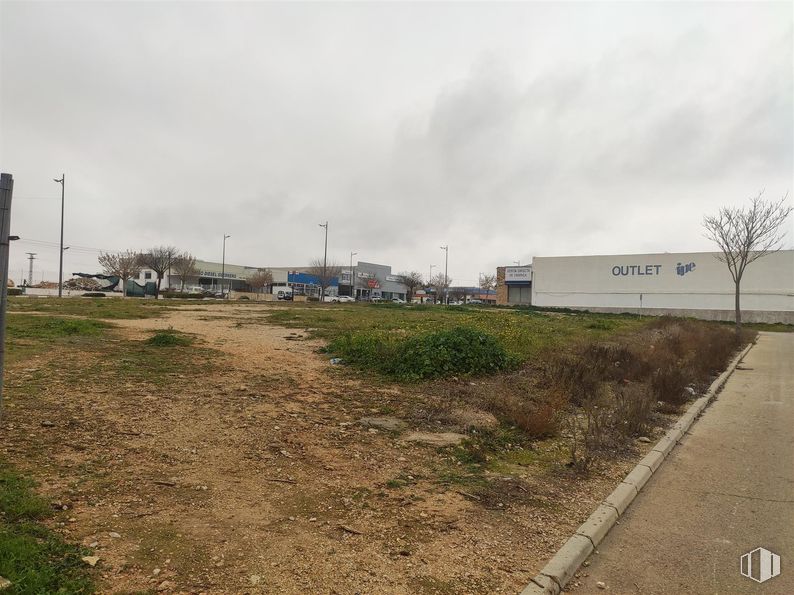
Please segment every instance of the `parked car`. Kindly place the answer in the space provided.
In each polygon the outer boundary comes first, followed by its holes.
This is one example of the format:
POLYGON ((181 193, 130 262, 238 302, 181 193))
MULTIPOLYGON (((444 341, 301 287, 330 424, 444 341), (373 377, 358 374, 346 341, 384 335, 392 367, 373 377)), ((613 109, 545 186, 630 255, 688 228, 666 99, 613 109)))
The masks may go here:
POLYGON ((336 296, 332 296, 326 300, 332 303, 354 303, 357 301, 352 296, 340 295, 336 296))
POLYGON ((277 299, 280 300, 286 300, 288 301, 293 299, 293 297, 292 292, 278 291, 277 295, 277 299))
POLYGON ((404 299, 398 298, 392 298, 391 302, 398 304, 406 304, 406 302, 404 299))

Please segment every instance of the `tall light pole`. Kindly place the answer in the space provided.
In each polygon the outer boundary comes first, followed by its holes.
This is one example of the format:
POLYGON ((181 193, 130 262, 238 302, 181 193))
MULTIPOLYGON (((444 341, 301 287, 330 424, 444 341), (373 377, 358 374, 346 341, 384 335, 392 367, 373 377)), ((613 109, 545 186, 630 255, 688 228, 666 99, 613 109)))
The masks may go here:
POLYGON ((327 265, 327 250, 328 228, 328 221, 326 221, 325 224, 317 224, 321 227, 325 227, 325 243, 323 265, 323 276, 321 280, 321 292, 320 301, 324 302, 325 292, 326 275, 327 265))
POLYGON ((355 293, 355 279, 353 265, 353 256, 357 255, 357 252, 350 252, 350 264, 351 286, 351 297, 356 298, 355 293))
POLYGON ((444 245, 444 246, 439 247, 445 251, 445 263, 444 284, 444 301, 445 305, 448 305, 448 245, 444 245))
POLYGON ((225 294, 224 290, 225 286, 225 248, 226 240, 231 237, 231 236, 224 233, 223 238, 222 266, 221 289, 221 296, 223 300, 225 298, 225 294))
POLYGON ((430 266, 428 282, 427 284, 429 288, 430 287, 432 286, 432 277, 433 279, 432 271, 436 266, 435 264, 431 264, 430 266))
POLYGON ((65 173, 62 173, 62 179, 52 179, 56 182, 61 184, 62 188, 62 201, 60 233, 60 243, 59 266, 59 274, 58 297, 62 297, 62 288, 63 284, 62 280, 63 274, 63 254, 64 250, 63 245, 64 223, 65 188, 65 173))

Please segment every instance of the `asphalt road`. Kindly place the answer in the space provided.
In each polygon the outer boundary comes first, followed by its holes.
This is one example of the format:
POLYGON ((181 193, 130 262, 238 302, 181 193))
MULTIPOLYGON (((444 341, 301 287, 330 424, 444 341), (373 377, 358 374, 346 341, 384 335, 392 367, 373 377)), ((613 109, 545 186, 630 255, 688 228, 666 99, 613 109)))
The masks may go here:
POLYGON ((667 594, 794 594, 794 333, 762 333, 757 344, 752 348, 719 395, 640 493, 635 501, 580 571, 589 575, 579 579, 580 586, 571 588, 574 593, 667 594), (780 556, 780 574, 760 584, 740 574, 740 555, 762 546, 780 556))

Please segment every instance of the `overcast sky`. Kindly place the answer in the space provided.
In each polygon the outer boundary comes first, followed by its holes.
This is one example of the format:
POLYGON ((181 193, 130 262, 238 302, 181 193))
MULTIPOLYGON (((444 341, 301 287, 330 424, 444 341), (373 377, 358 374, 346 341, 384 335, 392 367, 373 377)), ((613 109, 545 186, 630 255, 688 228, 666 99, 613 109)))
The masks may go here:
POLYGON ((794 189, 792 3, 378 3, 8 2, 0 2, 0 167, 16 178, 11 231, 24 239, 12 248, 11 277, 27 276, 26 251, 38 252, 35 278, 56 280, 61 189, 51 178, 66 176, 65 274, 97 271, 96 249, 118 250, 170 243, 205 260, 221 260, 222 234, 228 232, 227 262, 257 266, 298 266, 323 253, 323 221, 329 220, 329 256, 348 263, 351 249, 360 259, 427 274, 430 264, 443 266, 442 244, 449 244, 449 273, 455 283, 475 283, 479 273, 532 256, 710 250, 699 226, 703 215, 725 204, 739 204, 765 187, 769 199, 794 189))

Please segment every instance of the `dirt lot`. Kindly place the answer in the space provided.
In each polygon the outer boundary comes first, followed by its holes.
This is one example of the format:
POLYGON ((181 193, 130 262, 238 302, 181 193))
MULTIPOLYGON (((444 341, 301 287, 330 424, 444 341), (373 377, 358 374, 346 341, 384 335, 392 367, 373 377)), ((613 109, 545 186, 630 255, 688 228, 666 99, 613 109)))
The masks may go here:
MULTIPOLYGON (((129 358, 119 360, 135 373, 121 381, 107 371, 109 355, 55 344, 46 352, 10 362, 0 450, 6 459, 41 482, 41 490, 62 509, 53 525, 68 538, 96 550, 99 587, 102 592, 289 593, 517 593, 632 465, 631 457, 596 470, 586 480, 541 462, 555 453, 537 451, 538 465, 515 465, 505 473, 486 472, 486 486, 470 491, 451 448, 407 440, 413 430, 433 434, 457 428, 424 426, 405 416, 406 406, 422 398, 417 388, 385 384, 334 365, 316 350, 322 345, 301 332, 251 321, 253 307, 196 305, 148 319, 115 321, 107 342, 120 345, 150 337, 153 329, 171 328, 196 336, 203 350, 195 375, 169 371, 156 383, 129 358), (372 415, 403 418, 405 425, 395 431, 359 423, 372 415)), ((178 349, 163 352, 162 358, 179 357, 178 349)))

